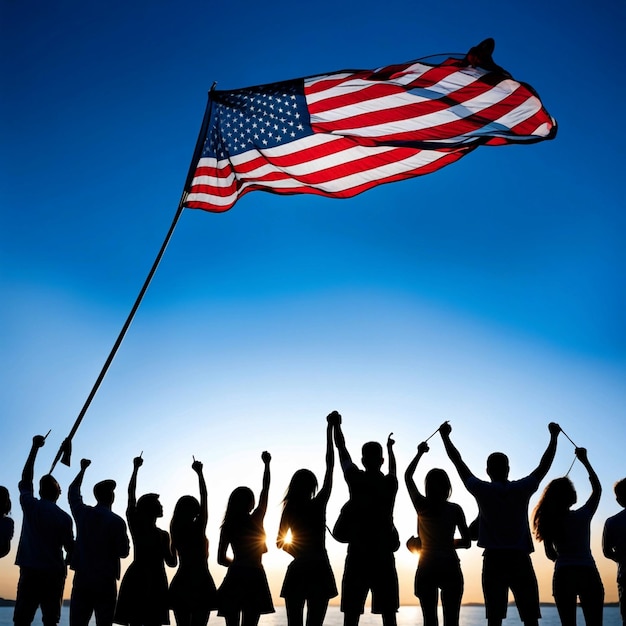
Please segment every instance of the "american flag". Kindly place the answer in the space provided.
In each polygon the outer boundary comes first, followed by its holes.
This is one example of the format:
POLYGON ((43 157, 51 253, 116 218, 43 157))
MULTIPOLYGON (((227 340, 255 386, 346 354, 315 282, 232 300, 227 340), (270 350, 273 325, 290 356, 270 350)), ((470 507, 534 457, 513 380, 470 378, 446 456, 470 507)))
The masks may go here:
POLYGON ((308 193, 341 198, 351 197, 377 185, 433 172, 459 159, 478 146, 534 142, 555 137, 556 123, 531 87, 512 79, 510 75, 490 61, 485 67, 470 65, 469 55, 463 59, 448 58, 437 65, 419 61, 372 70, 344 71, 230 91, 211 90, 208 123, 200 141, 201 150, 192 167, 184 206, 215 212, 227 211, 246 192, 261 190, 282 194, 308 193))

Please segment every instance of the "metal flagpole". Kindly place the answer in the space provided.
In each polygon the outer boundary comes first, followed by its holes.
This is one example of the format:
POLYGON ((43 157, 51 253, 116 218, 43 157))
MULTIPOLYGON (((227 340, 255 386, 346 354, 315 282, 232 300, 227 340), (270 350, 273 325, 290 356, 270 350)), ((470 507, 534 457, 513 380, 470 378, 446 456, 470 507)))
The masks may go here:
POLYGON ((202 151, 207 128, 210 120, 211 94, 217 83, 213 83, 209 95, 204 117, 183 191, 175 215, 160 249, 129 314, 101 370, 99 375, 80 412, 69 434, 62 443, 55 457, 50 469, 51 474, 59 460, 65 465, 70 466, 71 448, 71 442, 102 382, 129 328, 163 256, 182 213, 188 193, 188 189, 193 176, 195 166, 202 151))

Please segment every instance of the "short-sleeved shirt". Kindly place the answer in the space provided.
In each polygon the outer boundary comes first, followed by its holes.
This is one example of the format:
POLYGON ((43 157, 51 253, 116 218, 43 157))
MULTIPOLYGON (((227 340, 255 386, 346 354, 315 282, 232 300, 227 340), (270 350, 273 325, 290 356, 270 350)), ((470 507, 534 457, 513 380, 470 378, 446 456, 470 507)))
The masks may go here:
POLYGON ((464 518, 462 510, 458 504, 443 501, 439 506, 433 507, 423 506, 418 509, 418 534, 421 542, 420 559, 420 564, 428 560, 448 560, 459 561, 454 542, 455 530, 464 518))
POLYGON ((120 579, 120 559, 129 555, 129 542, 126 524, 122 518, 103 505, 89 506, 84 504, 78 487, 69 486, 68 498, 72 514, 76 522, 77 536, 75 549, 71 564, 72 569, 81 574, 82 580, 109 581, 120 579))
POLYGON ((621 581, 626 579, 626 508, 623 511, 607 519, 605 523, 603 535, 603 545, 615 554, 618 565, 617 579, 621 581))
POLYGON ((357 517, 354 540, 349 543, 354 547, 362 546, 371 552, 392 552, 393 514, 393 509, 398 488, 398 482, 396 477, 390 474, 386 475, 381 472, 370 472, 361 470, 353 463, 349 463, 344 468, 344 475, 349 488, 350 498, 354 504, 357 517))
POLYGON ((487 549, 496 549, 519 550, 529 554, 534 550, 528 519, 528 509, 530 498, 537 490, 539 486, 538 480, 534 476, 530 475, 519 480, 499 482, 487 482, 471 476, 464 481, 465 487, 476 498, 479 509, 479 531, 478 546, 487 549))
POLYGON ((21 533, 16 556, 16 564, 21 567, 65 572, 63 549, 73 545, 73 526, 71 516, 50 500, 34 498, 32 484, 19 483, 20 501, 23 512, 23 520, 21 533))
POLYGON ((568 512, 563 527, 563 531, 553 543, 557 556, 555 563, 555 569, 566 566, 594 566, 595 562, 592 555, 590 545, 590 529, 591 521, 598 504, 588 502, 578 509, 568 512))

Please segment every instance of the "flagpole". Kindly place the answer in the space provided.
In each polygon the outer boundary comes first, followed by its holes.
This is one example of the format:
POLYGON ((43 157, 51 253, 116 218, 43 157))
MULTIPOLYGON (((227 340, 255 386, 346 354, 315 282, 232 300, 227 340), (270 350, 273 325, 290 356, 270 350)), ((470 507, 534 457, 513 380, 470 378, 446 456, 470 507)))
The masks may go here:
POLYGON ((169 243, 179 220, 182 214, 195 167, 203 148, 206 131, 210 119, 211 99, 211 93, 217 83, 213 83, 209 95, 202 124, 196 144, 185 184, 177 209, 169 229, 158 253, 140 291, 130 312, 95 382, 69 434, 62 443, 55 457, 50 469, 51 474, 59 460, 65 465, 70 466, 71 442, 102 382, 129 328, 147 290, 169 243))

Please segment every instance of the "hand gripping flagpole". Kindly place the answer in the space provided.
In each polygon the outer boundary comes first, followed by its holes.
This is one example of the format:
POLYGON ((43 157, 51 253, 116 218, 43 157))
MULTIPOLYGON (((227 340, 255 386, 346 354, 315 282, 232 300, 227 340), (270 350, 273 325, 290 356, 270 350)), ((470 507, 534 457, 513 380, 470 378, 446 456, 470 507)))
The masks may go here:
POLYGON ((80 412, 69 434, 62 443, 55 457, 50 469, 51 474, 59 460, 66 465, 70 465, 72 439, 79 427, 108 370, 129 328, 147 290, 164 254, 182 213, 188 193, 189 187, 193 178, 195 167, 202 151, 207 128, 210 120, 211 100, 211 93, 217 85, 214 81, 209 94, 208 101, 205 111, 204 117, 183 191, 175 214, 167 234, 130 312, 101 370, 99 375, 80 412))

